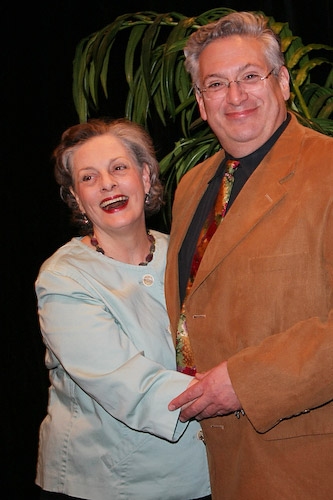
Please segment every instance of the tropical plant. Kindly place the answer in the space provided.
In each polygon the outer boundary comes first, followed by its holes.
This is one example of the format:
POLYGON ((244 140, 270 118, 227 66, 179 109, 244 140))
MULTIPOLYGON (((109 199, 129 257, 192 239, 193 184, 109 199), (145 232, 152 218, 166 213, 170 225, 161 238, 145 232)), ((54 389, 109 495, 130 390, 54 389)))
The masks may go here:
MULTIPOLYGON (((167 13, 143 12, 124 14, 100 30, 86 37, 77 44, 73 65, 73 99, 80 121, 86 121, 90 116, 109 113, 111 104, 125 94, 122 115, 143 125, 151 134, 156 144, 160 146, 160 161, 162 178, 166 187, 167 201, 164 215, 167 227, 171 219, 170 209, 175 188, 181 177, 196 164, 216 152, 221 147, 207 124, 201 120, 191 86, 190 78, 184 67, 183 47, 189 35, 200 27, 234 11, 228 8, 215 8, 195 17, 188 17, 176 12, 167 13), (119 65, 123 65, 123 80, 120 76, 119 65)), ((303 45, 301 38, 291 32, 288 23, 275 21, 274 17, 268 17, 269 25, 280 37, 285 60, 291 79, 291 95, 288 105, 302 123, 327 135, 333 135, 333 64, 329 57, 333 47, 323 44, 303 45)))

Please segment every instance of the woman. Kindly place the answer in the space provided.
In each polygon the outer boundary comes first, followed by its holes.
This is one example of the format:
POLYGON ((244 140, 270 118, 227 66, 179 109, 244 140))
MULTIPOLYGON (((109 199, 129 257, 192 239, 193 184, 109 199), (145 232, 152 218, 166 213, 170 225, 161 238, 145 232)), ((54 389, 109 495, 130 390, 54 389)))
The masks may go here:
POLYGON ((96 500, 116 499, 175 500, 202 498, 210 494, 205 446, 201 440, 200 425, 194 421, 186 426, 178 420, 178 414, 167 411, 168 402, 187 387, 194 379, 176 371, 174 349, 169 330, 164 297, 164 273, 168 236, 156 231, 146 231, 146 216, 158 211, 162 202, 162 189, 152 141, 143 128, 125 119, 110 121, 97 119, 71 127, 65 131, 54 153, 56 179, 61 188, 62 197, 72 210, 74 220, 80 224, 83 235, 74 238, 55 252, 41 267, 36 283, 40 327, 46 347, 46 364, 50 374, 50 385, 48 413, 41 425, 36 483, 42 488, 41 498, 78 498, 96 500))

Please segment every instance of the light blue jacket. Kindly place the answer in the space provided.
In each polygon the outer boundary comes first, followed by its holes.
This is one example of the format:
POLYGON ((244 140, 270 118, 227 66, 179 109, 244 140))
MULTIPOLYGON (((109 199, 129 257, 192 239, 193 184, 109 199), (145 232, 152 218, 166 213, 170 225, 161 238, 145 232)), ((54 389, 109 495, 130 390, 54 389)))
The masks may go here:
POLYGON ((175 370, 175 352, 169 329, 164 297, 164 273, 168 236, 152 230, 156 240, 156 249, 152 262, 145 266, 135 266, 115 261, 91 249, 81 242, 81 238, 74 238, 62 247, 42 265, 36 284, 40 325, 46 348, 46 363, 50 376, 49 401, 47 415, 41 425, 36 483, 44 489, 92 500, 124 499, 149 500, 186 500, 208 495, 210 491, 205 446, 200 439, 200 425, 195 421, 187 425, 178 421, 178 412, 168 412, 168 402, 187 387, 191 378, 175 370))

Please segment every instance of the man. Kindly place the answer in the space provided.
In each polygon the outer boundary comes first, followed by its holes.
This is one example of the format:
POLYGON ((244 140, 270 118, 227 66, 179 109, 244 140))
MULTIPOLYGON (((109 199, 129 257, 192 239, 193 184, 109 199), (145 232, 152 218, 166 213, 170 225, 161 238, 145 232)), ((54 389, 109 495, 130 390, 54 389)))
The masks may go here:
POLYGON ((232 13, 215 23, 204 26, 191 36, 185 49, 186 66, 191 75, 201 116, 207 122, 220 141, 221 151, 194 168, 182 179, 176 192, 166 275, 166 299, 175 341, 181 308, 190 346, 197 372, 195 383, 170 403, 169 410, 182 407, 181 420, 200 419, 208 454, 213 500, 311 500, 333 496, 333 154, 333 139, 303 126, 287 111, 286 105, 289 95, 289 77, 277 39, 262 17, 248 13, 232 13), (240 161, 236 170, 227 212, 207 246, 193 280, 191 265, 199 232, 216 195, 213 185, 219 184, 227 157, 240 161))

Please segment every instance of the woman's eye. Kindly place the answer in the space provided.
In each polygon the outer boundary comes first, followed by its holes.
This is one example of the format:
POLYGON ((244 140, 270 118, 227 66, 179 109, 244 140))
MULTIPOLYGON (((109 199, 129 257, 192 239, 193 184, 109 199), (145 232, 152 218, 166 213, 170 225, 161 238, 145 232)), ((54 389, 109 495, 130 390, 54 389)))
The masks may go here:
POLYGON ((129 167, 125 164, 117 164, 112 167, 112 171, 109 173, 114 174, 121 174, 125 173, 128 168, 129 167))
POLYGON ((82 181, 86 182, 92 179, 92 176, 90 175, 84 175, 82 179, 82 181))

